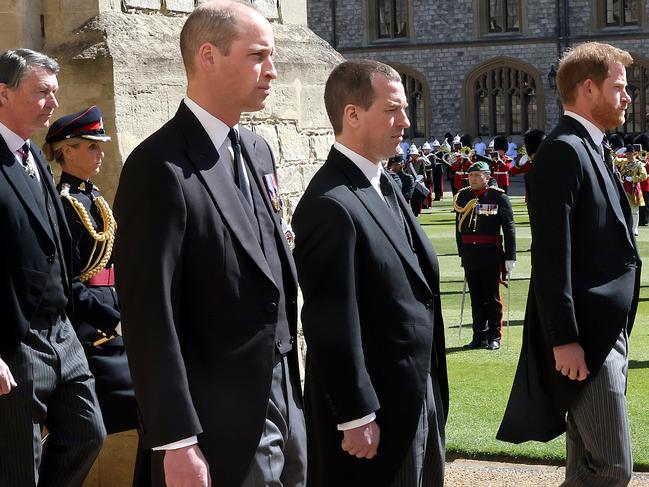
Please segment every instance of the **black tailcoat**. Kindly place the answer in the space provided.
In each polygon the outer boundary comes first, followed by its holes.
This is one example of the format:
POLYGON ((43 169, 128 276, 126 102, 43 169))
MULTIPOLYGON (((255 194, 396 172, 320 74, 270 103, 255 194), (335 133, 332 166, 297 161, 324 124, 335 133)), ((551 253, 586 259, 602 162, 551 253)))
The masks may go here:
MULTIPOLYGON (((34 195, 25 179, 24 169, 7 146, 4 139, 0 136, 0 236, 0 309, 3 317, 2 338, 0 342, 0 356, 4 357, 13 352, 26 335, 33 317, 41 302, 48 301, 44 295, 55 261, 56 246, 50 223, 39 207, 34 195)), ((45 162, 41 150, 32 142, 31 152, 56 213, 59 237, 61 242, 63 271, 70 268, 71 256, 71 239, 58 194, 55 189, 51 171, 45 162)), ((69 279, 64 276, 64 289, 68 298, 72 295, 69 279)), ((68 314, 72 314, 73 306, 72 299, 68 299, 68 314)))
MULTIPOLYGON (((249 217, 245 214, 231 176, 220 157, 204 128, 183 102, 174 117, 133 151, 123 169, 114 205, 119 230, 115 248, 117 287, 120 299, 124 337, 142 423, 144 447, 160 446, 198 434, 198 444, 208 460, 215 483, 229 487, 240 487, 262 434, 267 409, 275 354, 275 336, 279 292, 249 217)), ((242 152, 253 168, 251 182, 258 185, 266 206, 256 211, 269 211, 277 232, 283 235, 278 214, 273 209, 261 177, 274 172, 274 162, 267 142, 243 127, 240 131, 242 152)), ((295 337, 297 282, 288 246, 284 238, 278 251, 287 265, 284 282, 290 331, 295 337)), ((296 346, 288 357, 294 377, 298 377, 296 346)))
POLYGON ((388 486, 413 440, 422 406, 428 374, 435 374, 440 385, 445 416, 448 410, 448 392, 442 315, 440 305, 439 276, 437 257, 428 239, 394 185, 402 213, 409 228, 416 256, 390 210, 356 165, 334 148, 323 166, 314 177, 297 207, 292 221, 296 236, 295 258, 304 299, 302 319, 307 346, 305 389, 305 414, 307 423, 309 460, 308 483, 311 487, 354 486, 388 486), (371 460, 354 458, 341 449, 342 432, 336 430, 338 424, 361 418, 374 411, 381 431, 377 457, 371 460))
POLYGON ((584 349, 586 362, 591 378, 597 373, 624 327, 630 332, 634 321, 639 290, 640 260, 632 230, 630 208, 622 186, 616 176, 612 177, 588 132, 580 123, 568 116, 563 116, 558 125, 540 147, 529 173, 529 210, 532 234, 532 272, 524 325, 522 350, 509 402, 497 438, 516 443, 529 440, 547 441, 566 431, 565 414, 586 382, 572 381, 555 370, 552 347, 577 341, 584 349))

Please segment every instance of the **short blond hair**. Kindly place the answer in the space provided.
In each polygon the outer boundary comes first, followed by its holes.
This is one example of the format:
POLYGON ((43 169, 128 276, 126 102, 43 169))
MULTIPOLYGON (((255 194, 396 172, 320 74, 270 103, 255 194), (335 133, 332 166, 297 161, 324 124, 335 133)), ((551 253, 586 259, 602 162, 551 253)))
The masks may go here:
POLYGON ((194 57, 199 47, 206 43, 211 43, 224 55, 228 55, 232 42, 237 39, 239 33, 237 17, 241 15, 242 9, 248 8, 252 11, 257 11, 252 4, 243 0, 227 0, 229 1, 211 2, 203 4, 194 9, 187 19, 181 31, 180 38, 180 48, 187 75, 191 75, 194 70, 194 57))
POLYGON ((609 75, 610 66, 614 63, 620 63, 624 66, 628 66, 633 63, 633 58, 628 52, 608 44, 595 42, 588 42, 576 46, 565 53, 560 60, 556 80, 559 93, 564 104, 572 105, 576 102, 577 92, 577 85, 590 78, 599 88, 609 75))

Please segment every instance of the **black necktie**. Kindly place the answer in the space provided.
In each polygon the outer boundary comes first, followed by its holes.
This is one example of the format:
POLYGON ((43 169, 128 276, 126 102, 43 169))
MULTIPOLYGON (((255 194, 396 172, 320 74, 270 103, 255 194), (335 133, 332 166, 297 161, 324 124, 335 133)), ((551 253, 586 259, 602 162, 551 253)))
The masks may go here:
POLYGON ((238 133, 234 128, 231 128, 228 134, 233 152, 233 170, 235 183, 240 190, 251 207, 253 207, 251 191, 249 185, 246 184, 245 171, 242 159, 241 150, 238 133))

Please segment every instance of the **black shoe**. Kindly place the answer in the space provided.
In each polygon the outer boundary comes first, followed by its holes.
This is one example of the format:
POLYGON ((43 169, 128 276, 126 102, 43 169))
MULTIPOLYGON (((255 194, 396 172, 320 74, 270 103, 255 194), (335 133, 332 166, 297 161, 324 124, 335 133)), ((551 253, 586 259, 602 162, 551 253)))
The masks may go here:
POLYGON ((464 349, 482 349, 487 348, 488 344, 486 340, 482 341, 478 340, 472 340, 471 342, 463 346, 464 349))
POLYGON ((500 347, 500 341, 498 340, 491 340, 493 341, 489 341, 487 347, 485 347, 489 350, 498 350, 500 347))

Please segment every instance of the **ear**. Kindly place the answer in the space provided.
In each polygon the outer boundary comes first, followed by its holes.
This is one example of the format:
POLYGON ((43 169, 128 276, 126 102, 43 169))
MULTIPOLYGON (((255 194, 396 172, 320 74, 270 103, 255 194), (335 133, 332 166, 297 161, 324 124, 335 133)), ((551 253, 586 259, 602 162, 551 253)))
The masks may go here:
POLYGON ((344 107, 343 112, 343 125, 347 125, 353 128, 357 128, 360 124, 360 113, 361 109, 357 106, 352 104, 349 104, 344 107))
POLYGON ((213 70, 218 61, 218 57, 222 55, 218 50, 212 43, 206 42, 199 47, 196 57, 196 64, 204 70, 213 70))
POLYGON ((597 86, 593 81, 592 79, 586 79, 582 84, 579 89, 581 90, 583 96, 587 98, 589 98, 597 94, 597 90, 598 90, 597 86))
POLYGON ((9 93, 11 90, 8 85, 4 83, 0 83, 0 106, 5 106, 8 104, 9 100, 9 93))

